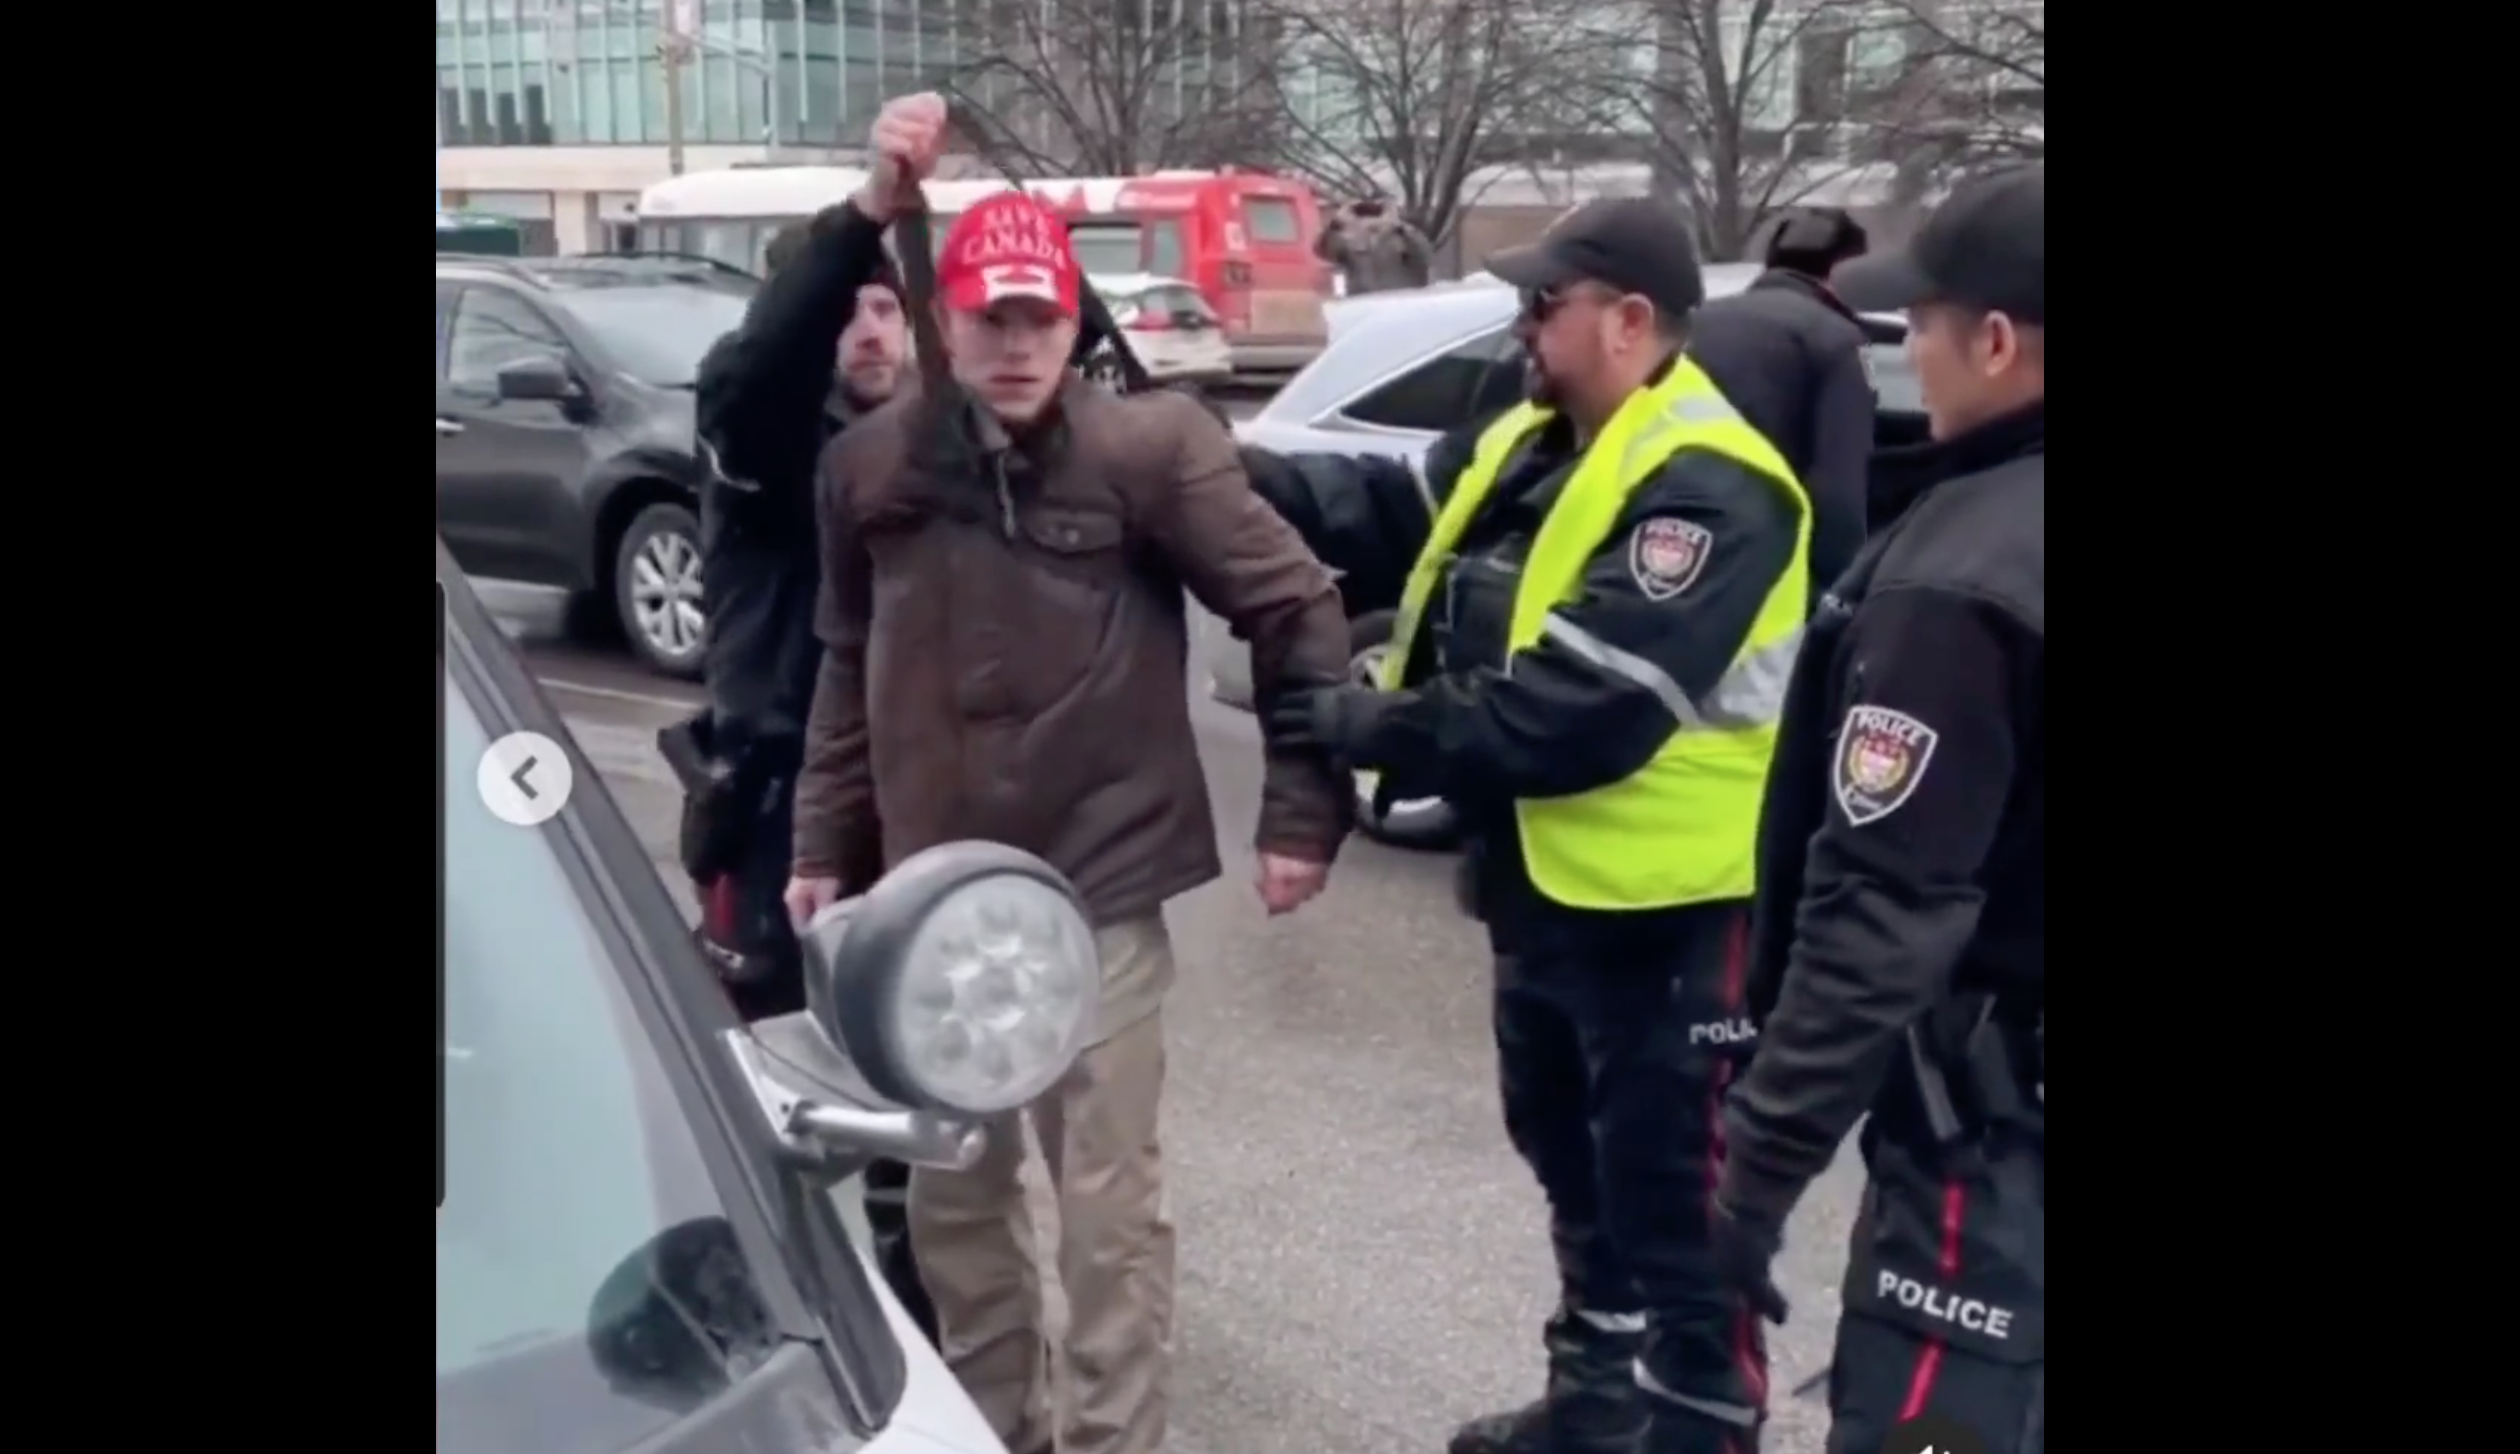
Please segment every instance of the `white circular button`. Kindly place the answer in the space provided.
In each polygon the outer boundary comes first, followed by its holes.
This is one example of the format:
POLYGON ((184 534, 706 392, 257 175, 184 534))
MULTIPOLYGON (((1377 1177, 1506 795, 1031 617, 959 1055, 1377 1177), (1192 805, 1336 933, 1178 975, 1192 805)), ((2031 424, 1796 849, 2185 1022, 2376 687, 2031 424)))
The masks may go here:
POLYGON ((478 791, 489 810, 503 821, 521 827, 539 826, 562 811, 573 785, 573 768, 567 752, 551 739, 535 732, 516 732, 498 739, 487 748, 477 771, 478 791))

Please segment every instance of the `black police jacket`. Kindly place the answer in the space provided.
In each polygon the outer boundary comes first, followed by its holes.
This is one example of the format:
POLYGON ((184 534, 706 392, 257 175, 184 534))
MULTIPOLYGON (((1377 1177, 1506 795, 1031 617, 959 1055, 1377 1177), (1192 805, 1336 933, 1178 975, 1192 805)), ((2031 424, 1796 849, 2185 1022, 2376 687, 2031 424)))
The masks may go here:
MULTIPOLYGON (((1730 458, 1699 450, 1682 451, 1637 489, 1593 556, 1577 597, 1552 611, 1563 630, 1508 656, 1503 637, 1521 562, 1576 456, 1563 418, 1503 466, 1494 488, 1455 546, 1454 589, 1439 592, 1412 647, 1402 690, 1386 705, 1358 754, 1360 765, 1382 770, 1397 796, 1441 795, 1466 811, 1526 891, 1524 907, 1546 917, 1587 917, 1540 901, 1520 873, 1509 808, 1514 800, 1577 794, 1618 782, 1643 768, 1676 727, 1669 691, 1702 697, 1730 667, 1794 546, 1796 513, 1775 486, 1730 458)), ((1399 460, 1244 451, 1253 486, 1342 578, 1351 614, 1396 608, 1407 576, 1488 422, 1444 435, 1429 452, 1424 478, 1399 460)))
POLYGON ((765 283, 739 327, 711 348, 697 374, 697 427, 716 467, 700 498, 706 640, 703 661, 717 750, 737 758, 766 743, 783 756, 800 744, 821 653, 812 628, 820 571, 814 516, 814 482, 822 450, 844 421, 831 405, 839 337, 851 320, 860 287, 876 280, 883 264, 882 225, 843 203, 815 218, 810 244, 765 283))
POLYGON ((1896 516, 1867 546, 1814 618, 1791 686, 1763 812, 1749 999, 1761 1029, 1754 1060, 1728 1102, 1727 1205, 1779 1223, 1875 1099, 1908 1027, 1957 994, 1992 993, 2005 1015, 2034 1018, 2044 1011, 2044 408, 2037 406, 1945 443, 1884 456, 1896 516))
POLYGON ((1688 350, 1737 410, 1786 457, 1814 503, 1810 574, 1814 599, 1848 567, 1865 538, 1866 472, 1875 443, 1876 397, 1862 357, 1868 336, 1861 320, 1816 279, 1774 268, 1760 276, 1745 292, 1709 301, 1692 318, 1688 350))

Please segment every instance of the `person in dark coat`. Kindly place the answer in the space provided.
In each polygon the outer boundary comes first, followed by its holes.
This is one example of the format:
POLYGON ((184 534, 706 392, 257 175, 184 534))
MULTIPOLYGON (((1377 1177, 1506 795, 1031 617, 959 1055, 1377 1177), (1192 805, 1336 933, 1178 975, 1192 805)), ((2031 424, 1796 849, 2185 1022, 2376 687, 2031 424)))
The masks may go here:
MULTIPOLYGON (((907 362, 904 302, 882 244, 897 203, 916 192, 918 159, 936 150, 944 123, 943 100, 928 95, 891 103, 875 123, 872 147, 882 158, 857 196, 777 235, 768 251, 769 277, 738 328, 711 347, 697 375, 697 431, 714 470, 701 498, 707 708, 693 720, 667 728, 658 740, 687 790, 680 848, 704 910, 698 939, 747 1022, 804 1009, 802 963, 782 898, 790 867, 794 788, 822 649, 813 628, 822 575, 813 496, 822 453, 852 423, 893 396, 907 362)), ((879 1160, 865 1174, 865 1198, 879 1266, 913 1320, 933 1340, 936 1316, 910 1256, 904 1204, 909 1168, 879 1160)))
POLYGON ((779 898, 787 876, 788 809, 818 655, 810 624, 821 573, 813 544, 812 482, 821 449, 858 415, 890 398, 902 371, 905 330, 899 294, 881 247, 885 221, 860 198, 783 231, 770 246, 770 277, 737 329, 712 346, 698 372, 698 433, 713 471, 701 494, 707 707, 659 738, 687 791, 680 854, 702 905, 701 943, 747 1020, 793 1012, 805 1006, 795 943, 779 898))
POLYGON ((1815 602, 1851 561, 1866 534, 1867 469, 1875 440, 1876 399, 1863 353, 1870 336, 1864 321, 1835 296, 1824 280, 1833 266, 1866 250, 1866 233, 1843 210, 1806 208, 1788 216, 1774 233, 1765 255, 1766 270, 1745 292, 1708 302, 1696 314, 1689 351, 1726 397, 1785 456, 1811 498, 1814 510, 1810 577, 1815 602))
POLYGON ((1315 255, 1342 271, 1348 295, 1426 286, 1431 279, 1432 246, 1425 234, 1398 213, 1387 198, 1375 194, 1342 205, 1326 220, 1315 242, 1315 255))

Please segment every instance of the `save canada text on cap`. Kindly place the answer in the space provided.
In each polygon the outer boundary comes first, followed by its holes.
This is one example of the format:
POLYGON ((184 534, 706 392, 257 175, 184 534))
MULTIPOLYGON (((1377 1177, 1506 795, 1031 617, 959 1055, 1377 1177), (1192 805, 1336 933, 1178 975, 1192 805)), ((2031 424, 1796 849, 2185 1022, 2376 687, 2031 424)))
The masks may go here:
POLYGON ((1065 224, 1046 206, 1023 192, 1009 191, 985 198, 958 216, 947 233, 937 272, 937 284, 943 304, 957 311, 978 312, 1012 299, 1032 299, 1052 305, 1063 317, 1076 318, 1080 308, 1080 275, 1065 224))

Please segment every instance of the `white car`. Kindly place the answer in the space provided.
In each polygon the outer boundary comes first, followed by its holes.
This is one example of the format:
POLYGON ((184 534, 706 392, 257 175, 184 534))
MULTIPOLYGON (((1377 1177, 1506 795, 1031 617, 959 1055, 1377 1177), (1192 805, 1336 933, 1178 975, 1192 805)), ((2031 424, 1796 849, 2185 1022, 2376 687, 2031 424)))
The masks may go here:
POLYGON ((1159 382, 1219 383, 1229 379, 1233 371, 1232 353, 1220 321, 1193 283, 1178 278, 1138 273, 1092 276, 1089 280, 1111 309, 1115 324, 1126 334, 1128 344, 1153 379, 1159 382))
POLYGON ((442 545, 442 635, 436 1429, 439 1454, 1007 1454, 989 1425, 871 1267, 854 1177, 877 1156, 922 1165, 966 1165, 983 1120, 1031 1098, 1066 1069, 1089 1030, 1096 969, 1082 910, 1047 866, 994 844, 955 844, 911 860, 809 929, 813 1011, 740 1026, 639 838, 442 545), (921 946, 954 941, 921 931, 939 913, 1005 914, 1014 901, 1051 987, 1018 996, 1005 1023, 1012 1078, 974 1088, 939 1079, 964 1030, 917 1009, 956 964, 921 946))
MULTIPOLYGON (((1386 456, 1421 465, 1429 446, 1446 431, 1502 410, 1523 398, 1525 358, 1511 328, 1520 305, 1516 290, 1484 272, 1457 281, 1343 298, 1327 309, 1329 340, 1320 357, 1286 384, 1257 414, 1234 425, 1239 441, 1275 452, 1386 456)), ((1359 823, 1370 836, 1407 846, 1440 847, 1456 838, 1456 816, 1440 798, 1404 801, 1382 816, 1372 812, 1369 778, 1359 783, 1359 823)), ((1877 343, 1867 353, 1883 415, 1921 415, 1921 392, 1901 347, 1877 343)), ((1222 634, 1211 638, 1209 663, 1218 699, 1248 708, 1252 694, 1248 651, 1222 634)), ((1360 680, 1386 652, 1391 613, 1378 612, 1353 622, 1352 637, 1360 680)), ((1763 271, 1755 263, 1710 264, 1703 275, 1710 298, 1741 292, 1763 271)))

